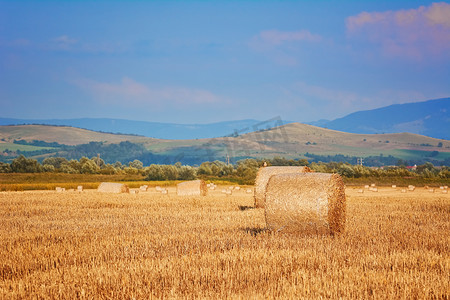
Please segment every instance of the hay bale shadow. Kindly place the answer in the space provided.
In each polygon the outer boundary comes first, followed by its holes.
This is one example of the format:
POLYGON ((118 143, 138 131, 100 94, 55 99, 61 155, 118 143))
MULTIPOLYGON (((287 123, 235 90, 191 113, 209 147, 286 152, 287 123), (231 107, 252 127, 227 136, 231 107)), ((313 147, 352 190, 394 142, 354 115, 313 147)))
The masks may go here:
POLYGON ((256 209, 255 208, 254 206, 242 206, 240 205, 238 206, 239 210, 243 211, 252 209, 256 209))
POLYGON ((255 237, 256 236, 259 234, 263 233, 269 230, 266 228, 257 228, 248 227, 240 229, 246 232, 250 234, 250 235, 255 237))

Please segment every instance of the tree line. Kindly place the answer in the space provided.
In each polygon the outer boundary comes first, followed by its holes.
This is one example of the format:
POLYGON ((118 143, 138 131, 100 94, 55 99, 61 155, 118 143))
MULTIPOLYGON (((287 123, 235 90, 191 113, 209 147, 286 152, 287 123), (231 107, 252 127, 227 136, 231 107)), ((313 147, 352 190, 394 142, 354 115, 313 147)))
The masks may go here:
MULTIPOLYGON (((116 144, 112 144, 101 142, 91 142, 74 146, 61 144, 54 142, 51 143, 37 140, 30 141, 20 140, 14 140, 14 144, 29 146, 35 146, 43 148, 38 150, 17 150, 13 151, 5 149, 0 157, 0 162, 10 162, 21 155, 28 157, 38 157, 38 161, 43 163, 40 157, 47 156, 52 156, 63 157, 69 160, 78 160, 84 157, 92 157, 100 154, 102 158, 105 162, 113 164, 118 161, 125 165, 135 160, 139 160, 145 165, 158 164, 165 165, 172 164, 179 161, 183 164, 190 165, 199 165, 206 161, 224 160, 223 154, 219 154, 209 148, 210 145, 205 144, 197 148, 187 147, 183 148, 179 148, 174 152, 163 154, 154 153, 150 151, 142 144, 126 141, 116 144)), ((413 160, 406 161, 390 155, 369 156, 364 158, 364 165, 379 167, 387 165, 420 165, 430 162, 436 166, 450 166, 450 157, 443 159, 439 157, 439 151, 419 151, 413 160)), ((339 162, 348 163, 353 165, 357 164, 358 157, 339 154, 333 155, 320 155, 306 152, 304 155, 309 162, 323 162, 327 163, 332 162, 339 162)), ((235 165, 239 161, 250 157, 246 156, 234 157, 230 157, 235 165)))
POLYGON ((435 167, 432 163, 428 162, 413 169, 408 169, 404 166, 396 166, 380 168, 376 168, 342 162, 314 162, 310 163, 305 159, 296 160, 277 157, 270 159, 242 159, 233 164, 228 164, 222 161, 204 162, 195 166, 183 165, 179 162, 172 164, 153 164, 146 166, 138 159, 125 164, 118 162, 110 164, 98 157, 75 159, 68 160, 62 157, 53 157, 45 158, 41 163, 36 160, 21 155, 9 163, 0 163, 0 173, 41 173, 45 172, 54 173, 87 174, 103 174, 107 175, 124 174, 142 175, 145 180, 190 180, 201 178, 233 179, 246 184, 253 184, 258 170, 265 164, 269 166, 307 166, 316 172, 331 173, 337 173, 347 178, 382 177, 405 177, 450 179, 450 167, 435 167))

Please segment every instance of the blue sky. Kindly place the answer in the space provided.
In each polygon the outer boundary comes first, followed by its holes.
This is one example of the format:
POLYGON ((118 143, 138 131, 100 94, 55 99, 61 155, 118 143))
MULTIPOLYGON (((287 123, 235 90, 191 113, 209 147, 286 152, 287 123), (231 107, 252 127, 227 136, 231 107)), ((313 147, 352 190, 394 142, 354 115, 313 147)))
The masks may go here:
POLYGON ((0 117, 17 118, 73 118, 92 117, 180 123, 205 123, 228 120, 253 119, 263 120, 278 116, 286 120, 305 122, 337 118, 353 112, 399 103, 415 102, 450 96, 450 2, 414 1, 318 1, 0 1, 0 117))

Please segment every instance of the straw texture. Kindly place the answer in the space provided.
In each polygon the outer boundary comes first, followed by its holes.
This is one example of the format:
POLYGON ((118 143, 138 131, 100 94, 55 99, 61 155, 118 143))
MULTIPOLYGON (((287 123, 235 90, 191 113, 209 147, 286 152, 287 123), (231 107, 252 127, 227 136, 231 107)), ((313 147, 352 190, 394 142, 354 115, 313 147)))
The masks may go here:
POLYGON ((194 180, 192 181, 188 181, 180 183, 177 186, 177 195, 184 196, 190 196, 197 195, 206 196, 207 194, 207 186, 205 181, 201 180, 194 180))
POLYGON ((269 229, 277 231, 285 232, 331 234, 343 232, 345 224, 345 214, 346 208, 345 187, 341 177, 337 174, 311 173, 299 173, 295 174, 285 174, 273 175, 267 184, 265 214, 267 225, 269 229))
POLYGON ((264 167, 260 168, 257 174, 255 182, 255 189, 254 193, 255 207, 260 208, 264 208, 265 204, 266 192, 266 187, 269 180, 271 176, 276 174, 295 173, 300 173, 313 172, 309 167, 285 166, 274 166, 272 167, 264 167))
POLYGON ((129 191, 129 189, 127 185, 119 183, 106 182, 102 182, 99 186, 97 190, 98 192, 117 193, 128 193, 129 191))

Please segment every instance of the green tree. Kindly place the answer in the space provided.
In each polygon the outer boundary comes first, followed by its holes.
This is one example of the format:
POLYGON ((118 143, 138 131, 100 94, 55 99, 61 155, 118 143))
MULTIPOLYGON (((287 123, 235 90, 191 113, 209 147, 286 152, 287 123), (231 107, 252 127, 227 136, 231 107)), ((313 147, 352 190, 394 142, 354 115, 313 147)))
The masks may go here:
POLYGON ((80 173, 85 174, 95 174, 99 173, 100 169, 96 161, 93 160, 95 159, 89 159, 85 157, 82 157, 80 160, 80 173))
POLYGON ((133 160, 135 161, 129 162, 129 167, 136 168, 134 169, 142 170, 143 168, 143 164, 142 162, 138 160, 133 160))
POLYGON ((91 159, 99 168, 103 168, 105 165, 105 161, 101 158, 100 158, 97 156, 93 157, 91 159))
POLYGON ((146 172, 147 176, 145 179, 146 180, 153 180, 155 181, 166 180, 166 178, 163 170, 161 165, 151 164, 153 165, 151 165, 145 169, 145 174, 146 172))
POLYGON ((66 158, 60 157, 47 157, 49 158, 45 158, 42 162, 43 165, 51 165, 56 169, 60 169, 62 164, 68 163, 68 161, 66 158))
POLYGON ((237 162, 236 175, 241 178, 245 184, 254 184, 256 177, 256 175, 258 171, 260 166, 258 161, 254 159, 245 159, 237 162))
POLYGON ((355 172, 353 169, 351 165, 346 164, 342 164, 339 168, 338 166, 337 173, 340 174, 342 176, 349 178, 355 177, 355 172))
POLYGON ((11 164, 0 162, 0 173, 8 173, 12 172, 10 165, 11 164))
POLYGON ((204 162, 198 167, 197 174, 200 175, 212 175, 213 173, 210 162, 204 162))
POLYGON ((98 173, 103 174, 110 175, 114 174, 118 174, 121 169, 117 169, 113 166, 115 165, 107 164, 100 170, 100 172, 98 173))
POLYGON ((178 177, 178 170, 175 166, 171 165, 164 165, 166 166, 162 166, 162 168, 164 175, 165 180, 176 180, 178 177))
POLYGON ((114 164, 114 168, 117 169, 122 169, 123 167, 122 163, 119 161, 118 161, 114 164))
POLYGON ((178 171, 178 179, 183 180, 191 180, 196 179, 196 169, 190 166, 181 166, 178 171))
POLYGON ((46 172, 52 173, 56 171, 54 170, 56 170, 54 166, 50 164, 44 164, 43 167, 43 171, 46 172))
POLYGON ((81 164, 76 160, 71 160, 65 163, 62 163, 60 167, 60 171, 64 173, 76 174, 80 173, 81 168, 81 164))
POLYGON ((42 166, 34 159, 30 159, 26 158, 22 155, 19 156, 19 157, 13 160, 10 166, 12 171, 12 172, 19 173, 33 173, 42 172, 43 170, 42 166))

